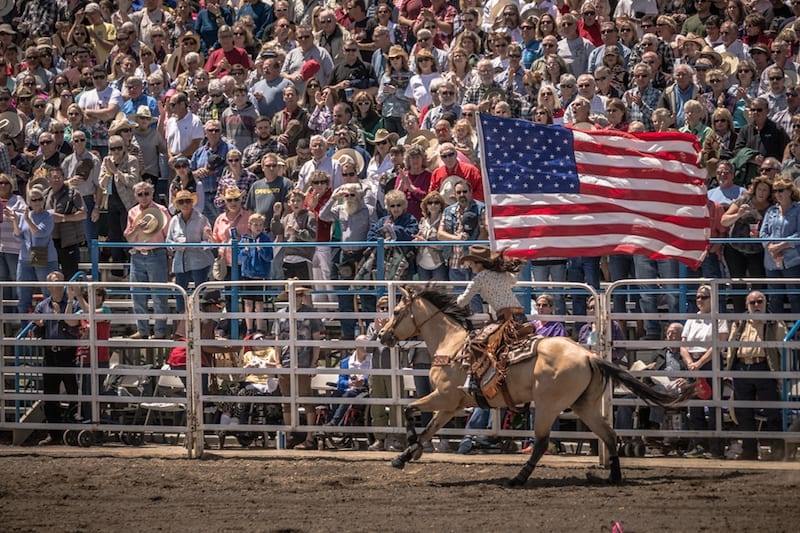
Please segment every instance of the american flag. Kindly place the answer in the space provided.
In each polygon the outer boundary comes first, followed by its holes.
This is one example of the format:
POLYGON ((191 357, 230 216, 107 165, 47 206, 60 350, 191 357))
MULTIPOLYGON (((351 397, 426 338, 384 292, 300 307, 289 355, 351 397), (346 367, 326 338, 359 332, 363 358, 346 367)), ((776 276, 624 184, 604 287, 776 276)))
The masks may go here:
POLYGON ((694 135, 678 133, 647 133, 634 135, 615 131, 582 131, 481 114, 478 127, 490 236, 495 249, 508 248, 507 255, 529 258, 591 256, 610 254, 641 254, 655 259, 675 258, 694 268, 699 265, 706 250, 710 229, 705 187, 706 171, 697 163, 699 147, 694 135))

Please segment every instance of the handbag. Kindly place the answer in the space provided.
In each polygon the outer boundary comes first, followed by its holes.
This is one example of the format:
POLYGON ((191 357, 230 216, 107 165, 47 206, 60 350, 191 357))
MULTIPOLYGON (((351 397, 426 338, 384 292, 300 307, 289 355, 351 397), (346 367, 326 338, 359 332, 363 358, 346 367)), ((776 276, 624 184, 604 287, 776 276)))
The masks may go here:
POLYGON ((227 265, 224 257, 220 256, 217 256, 214 261, 212 267, 212 275, 213 279, 217 281, 222 281, 226 279, 227 273, 227 265))
POLYGON ((48 246, 30 246, 30 265, 33 267, 46 267, 48 264, 48 246))

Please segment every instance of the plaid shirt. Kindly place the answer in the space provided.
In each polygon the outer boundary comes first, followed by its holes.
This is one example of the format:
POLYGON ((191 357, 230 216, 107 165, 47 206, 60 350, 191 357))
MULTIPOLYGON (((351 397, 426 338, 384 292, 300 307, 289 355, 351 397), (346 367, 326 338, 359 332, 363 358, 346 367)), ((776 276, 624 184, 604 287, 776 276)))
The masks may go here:
MULTIPOLYGON (((673 50, 671 46, 663 40, 659 39, 656 53, 657 53, 661 60, 660 70, 665 73, 672 74, 675 59, 673 50)), ((640 42, 633 47, 628 60, 628 68, 631 73, 636 64, 641 62, 643 53, 640 42)))
POLYGON ((214 201, 214 205, 219 208, 224 206, 225 202, 222 196, 225 190, 232 188, 238 188, 242 193, 242 198, 246 197, 251 186, 258 178, 256 175, 244 168, 238 179, 233 177, 229 169, 226 168, 219 180, 217 190, 214 201))
MULTIPOLYGON (((279 155, 284 158, 288 157, 287 148, 274 137, 272 137, 265 143, 257 141, 249 145, 242 151, 243 167, 247 169, 252 165, 260 160, 266 153, 274 153, 279 155)), ((260 164, 258 173, 260 173, 260 164)))
POLYGON ((462 103, 462 107, 468 103, 479 104, 488 92, 494 90, 498 90, 502 92, 503 98, 509 105, 512 115, 516 117, 520 117, 520 101, 514 96, 513 91, 509 91, 496 81, 493 81, 491 85, 485 87, 479 79, 475 84, 468 88, 464 96, 462 103))
POLYGON ((643 94, 637 86, 625 92, 622 99, 626 104, 629 121, 641 121, 645 126, 646 131, 654 131, 654 125, 652 119, 652 113, 658 107, 658 103, 662 93, 651 85, 648 85, 643 94), (627 104, 627 95, 642 95, 642 105, 640 106, 633 102, 627 104))

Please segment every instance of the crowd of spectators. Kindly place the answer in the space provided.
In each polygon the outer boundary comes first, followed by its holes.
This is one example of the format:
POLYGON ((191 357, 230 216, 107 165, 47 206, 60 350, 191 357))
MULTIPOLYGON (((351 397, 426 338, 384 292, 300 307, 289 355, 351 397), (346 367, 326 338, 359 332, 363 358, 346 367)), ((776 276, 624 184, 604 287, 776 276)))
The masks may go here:
MULTIPOLYGON (((476 121, 479 112, 586 130, 607 129, 624 132, 681 131, 696 135, 707 170, 713 236, 796 238, 799 224, 800 97, 797 70, 799 2, 677 1, 658 7, 654 0, 608 2, 487 0, 310 1, 126 0, 101 2, 32 0, 9 7, 0 24, 0 192, 6 214, 0 228, 0 280, 43 280, 55 262, 68 279, 77 269, 82 246, 99 236, 113 242, 148 243, 143 247, 103 249, 102 258, 115 264, 114 278, 144 282, 165 281, 170 270, 183 288, 207 279, 217 256, 248 279, 358 279, 382 269, 385 279, 470 280, 474 274, 461 263, 466 245, 390 246, 380 266, 365 242, 474 241, 488 237, 476 121), (234 258, 228 247, 209 247, 245 237, 245 243, 289 242, 303 245, 276 248, 269 257, 251 249, 234 258), (179 248, 182 243, 207 243, 209 248, 179 248), (20 221, 22 238, 14 237, 14 220, 20 221), (343 243, 338 247, 313 246, 330 240, 343 243)), ((535 281, 583 281, 598 288, 601 280, 677 277, 677 261, 621 256, 534 260, 535 281)), ((695 276, 800 277, 796 243, 714 245, 695 276)), ((375 312, 375 295, 338 295, 339 310, 375 312)), ((659 297, 650 291, 636 301, 642 311, 655 312, 659 297)), ((342 321, 343 339, 355 339, 359 331, 355 320, 342 321)), ((646 322, 645 338, 660 339, 662 324, 646 322)), ((556 313, 567 313, 563 294, 553 290, 556 313)), ((586 298, 574 297, 572 312, 585 315, 586 298)), ((27 293, 19 296, 20 313, 33 306, 27 293)), ((150 336, 149 325, 139 321, 135 337, 150 336)), ((166 326, 158 321, 152 336, 166 338, 166 326)), ((742 286, 733 308, 745 311, 742 286)), ((789 296, 792 312, 800 312, 800 298, 789 296)), ((625 311, 628 301, 617 297, 614 311, 625 311)), ((665 300, 670 312, 677 312, 677 297, 665 300)), ((147 296, 140 296, 136 312, 143 312, 147 296)), ((770 309, 777 312, 784 302, 776 297, 770 309)), ((257 297, 246 308, 264 308, 257 297)), ((156 312, 165 306, 156 295, 156 312)))

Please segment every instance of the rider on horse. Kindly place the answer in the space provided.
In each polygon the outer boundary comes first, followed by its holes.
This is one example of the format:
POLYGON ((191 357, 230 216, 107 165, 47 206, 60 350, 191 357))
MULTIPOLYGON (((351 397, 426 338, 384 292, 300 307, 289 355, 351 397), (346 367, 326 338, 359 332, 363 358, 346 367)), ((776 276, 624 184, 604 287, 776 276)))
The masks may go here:
POLYGON ((487 246, 470 246, 469 253, 462 258, 462 263, 466 263, 475 275, 464 292, 456 300, 457 305, 466 306, 477 293, 492 307, 500 324, 492 323, 476 334, 471 343, 469 351, 473 370, 464 385, 465 389, 476 393, 477 387, 474 377, 480 378, 478 367, 485 368, 478 362, 490 354, 494 355, 503 352, 506 337, 516 338, 523 333, 519 328, 528 321, 518 299, 513 292, 513 287, 517 282, 516 273, 520 269, 521 261, 517 259, 505 259, 503 252, 493 254, 487 246), (472 376, 477 370, 478 376, 472 376))

